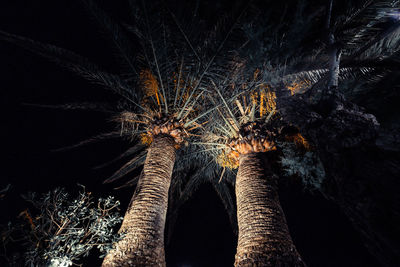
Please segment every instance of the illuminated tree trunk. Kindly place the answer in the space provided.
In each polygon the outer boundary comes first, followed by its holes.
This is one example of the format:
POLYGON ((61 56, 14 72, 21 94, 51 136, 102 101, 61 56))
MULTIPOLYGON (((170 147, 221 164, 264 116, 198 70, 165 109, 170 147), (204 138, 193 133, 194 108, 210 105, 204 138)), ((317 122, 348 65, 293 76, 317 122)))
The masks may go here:
POLYGON ((239 161, 239 169, 237 175, 236 184, 237 213, 239 232, 237 250, 235 258, 235 266, 286 266, 290 267, 299 266, 305 266, 292 241, 288 228, 284 214, 280 205, 277 189, 277 177, 273 175, 269 165, 266 161, 262 159, 263 153, 251 153, 241 155, 239 161))
POLYGON ((126 234, 124 238, 116 244, 115 248, 109 252, 105 258, 102 266, 106 267, 113 266, 165 266, 164 237, 164 232, 168 200, 168 195, 175 158, 175 143, 173 138, 167 135, 157 135, 148 150, 147 157, 144 165, 143 174, 140 179, 133 197, 124 218, 120 231, 126 234))

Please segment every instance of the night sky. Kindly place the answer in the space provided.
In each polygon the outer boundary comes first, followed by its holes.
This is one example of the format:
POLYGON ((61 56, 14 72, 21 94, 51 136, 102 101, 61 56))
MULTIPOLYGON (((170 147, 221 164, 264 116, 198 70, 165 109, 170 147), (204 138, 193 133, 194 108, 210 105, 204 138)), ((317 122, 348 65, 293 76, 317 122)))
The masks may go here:
MULTIPOLYGON (((127 206, 134 188, 129 188, 117 191, 113 190, 114 185, 103 185, 102 181, 120 167, 117 163, 101 170, 93 170, 93 167, 109 160, 128 148, 129 143, 123 140, 109 141, 65 152, 51 152, 54 149, 73 144, 102 132, 113 130, 115 126, 107 115, 92 111, 67 111, 27 106, 23 103, 42 104, 60 104, 74 102, 106 102, 117 97, 42 58, 15 46, 0 42, 1 126, 1 138, 2 162, 0 188, 12 184, 11 192, 0 202, 2 212, 1 223, 14 219, 24 208, 25 203, 20 199, 19 194, 28 191, 45 192, 59 186, 65 187, 72 192, 78 190, 77 183, 83 184, 97 196, 112 194, 122 201, 122 210, 127 206)), ((295 245, 308 266, 379 266, 365 248, 358 234, 353 228, 350 222, 335 204, 326 200, 318 193, 304 192, 296 181, 290 181, 281 185, 280 192, 281 201, 295 245)), ((36 1, 8 0, 0 3, 0 29, 12 33, 64 47, 87 57, 107 69, 117 69, 112 49, 98 26, 78 1, 64 0, 52 1, 48 0, 36 1)), ((193 197, 181 209, 171 240, 166 249, 167 265, 172 266, 232 266, 235 254, 236 238, 232 231, 227 215, 217 195, 209 185, 203 185, 193 197)), ((107 11, 124 19, 125 6, 106 6, 107 11)), ((101 261, 94 257, 89 266, 99 265, 101 261)))

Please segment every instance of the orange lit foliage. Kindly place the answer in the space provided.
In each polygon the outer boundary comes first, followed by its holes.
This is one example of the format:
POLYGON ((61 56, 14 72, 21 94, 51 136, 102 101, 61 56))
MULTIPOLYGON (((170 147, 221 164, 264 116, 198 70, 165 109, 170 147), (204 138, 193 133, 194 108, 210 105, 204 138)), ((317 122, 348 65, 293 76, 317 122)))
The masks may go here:
POLYGON ((298 81, 295 81, 289 85, 288 84, 287 88, 291 93, 291 95, 293 95, 297 93, 302 89, 310 86, 311 84, 311 82, 306 80, 302 80, 298 81))
POLYGON ((159 89, 158 81, 157 80, 150 70, 142 70, 140 73, 140 80, 145 93, 146 97, 151 97, 155 96, 157 101, 158 106, 160 106, 159 89))
POLYGON ((296 134, 292 135, 290 135, 285 137, 286 141, 291 142, 293 142, 297 147, 301 149, 306 149, 304 150, 309 151, 311 150, 311 146, 305 138, 299 133, 296 134))
POLYGON ((152 135, 150 135, 147 133, 141 133, 140 135, 141 143, 145 145, 150 146, 150 144, 151 144, 153 140, 152 135))
POLYGON ((253 105, 256 106, 259 104, 259 112, 260 118, 264 117, 266 114, 271 112, 275 110, 276 108, 276 93, 270 90, 269 86, 267 85, 263 85, 259 92, 259 93, 256 91, 251 93, 250 96, 253 105), (258 100, 259 97, 259 102, 258 100))
POLYGON ((235 169, 239 167, 239 165, 238 156, 235 155, 235 151, 230 152, 232 153, 227 153, 223 152, 220 154, 219 155, 217 159, 217 163, 222 167, 231 169, 235 169))

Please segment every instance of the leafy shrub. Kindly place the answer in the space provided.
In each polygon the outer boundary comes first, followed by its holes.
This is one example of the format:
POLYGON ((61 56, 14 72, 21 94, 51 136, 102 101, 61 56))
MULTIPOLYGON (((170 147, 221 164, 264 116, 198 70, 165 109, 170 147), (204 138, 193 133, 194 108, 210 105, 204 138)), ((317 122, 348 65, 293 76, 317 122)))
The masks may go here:
POLYGON ((99 198, 96 202, 90 192, 86 192, 84 186, 82 190, 77 197, 73 198, 63 189, 57 188, 39 197, 34 193, 28 193, 22 197, 32 204, 32 210, 26 209, 20 213, 18 222, 14 223, 9 222, 6 228, 2 233, 2 238, 4 250, 9 247, 23 251, 23 255, 15 255, 7 258, 11 266, 20 264, 21 259, 26 266, 51 266, 66 267, 75 264, 88 255, 92 248, 96 247, 101 253, 100 257, 104 257, 113 244, 121 239, 121 235, 115 232, 114 228, 122 222, 122 218, 119 213, 118 207, 120 203, 112 197, 99 198))

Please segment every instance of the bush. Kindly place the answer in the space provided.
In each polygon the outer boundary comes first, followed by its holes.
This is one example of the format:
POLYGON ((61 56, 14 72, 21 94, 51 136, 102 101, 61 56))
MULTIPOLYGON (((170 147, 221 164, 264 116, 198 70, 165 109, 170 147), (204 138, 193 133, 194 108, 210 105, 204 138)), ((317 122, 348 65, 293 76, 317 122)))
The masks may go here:
POLYGON ((101 253, 100 257, 104 257, 113 244, 121 239, 121 235, 115 232, 114 228, 122 222, 122 218, 119 213, 118 207, 120 203, 111 196, 94 201, 90 192, 86 192, 82 185, 83 189, 76 198, 72 198, 64 189, 58 188, 39 197, 34 193, 29 193, 23 196, 32 206, 32 211, 27 209, 20 213, 17 223, 9 223, 2 232, 2 240, 5 255, 6 248, 11 247, 15 250, 23 251, 22 257, 16 254, 6 257, 11 266, 22 265, 20 260, 27 266, 51 266, 66 267, 75 264, 88 255, 92 248, 96 247, 101 253))

